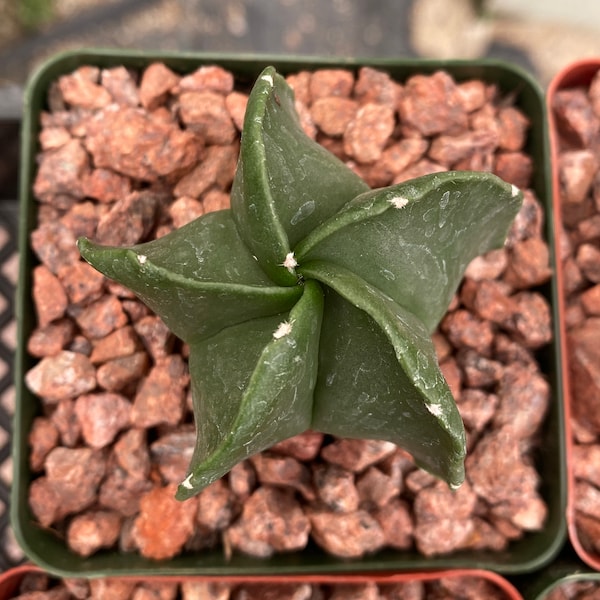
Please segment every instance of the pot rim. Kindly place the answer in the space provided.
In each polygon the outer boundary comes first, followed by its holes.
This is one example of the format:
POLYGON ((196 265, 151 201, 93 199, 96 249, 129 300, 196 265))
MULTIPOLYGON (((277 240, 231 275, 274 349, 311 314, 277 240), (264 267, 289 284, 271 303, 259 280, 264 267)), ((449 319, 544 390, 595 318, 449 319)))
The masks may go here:
MULTIPOLYGON (((37 127, 32 114, 42 87, 64 72, 69 72, 83 64, 95 64, 102 67, 124 64, 131 68, 140 68, 155 60, 162 60, 170 64, 186 65, 219 64, 226 68, 244 67, 246 76, 259 70, 261 65, 272 64, 279 65, 289 72, 300 70, 333 67, 357 69, 365 65, 397 72, 396 77, 445 69, 452 75, 460 74, 460 79, 479 78, 505 89, 520 91, 534 124, 530 141, 537 153, 534 158, 539 161, 533 186, 547 209, 552 197, 549 176, 547 126, 543 96, 538 82, 526 71, 509 63, 492 59, 470 60, 386 59, 284 56, 257 54, 170 53, 100 49, 84 49, 65 52, 47 60, 33 75, 26 89, 22 140, 21 213, 19 239, 21 256, 26 257, 30 252, 28 240, 34 209, 30 205, 37 127)), ((355 561, 347 562, 326 560, 322 563, 309 565, 282 559, 266 567, 264 562, 242 561, 240 573, 274 572, 319 573, 400 570, 463 568, 468 565, 501 573, 520 573, 533 571, 550 562, 559 552, 567 535, 564 514, 566 499, 562 413, 559 349, 556 340, 548 351, 545 361, 551 365, 545 371, 556 381, 552 411, 551 437, 545 433, 552 459, 544 470, 544 477, 553 477, 542 492, 552 507, 548 525, 544 531, 529 535, 516 553, 513 546, 505 553, 465 553, 431 559, 410 557, 409 553, 394 553, 396 565, 391 564, 390 552, 377 555, 369 561, 355 561)), ((17 425, 13 439, 13 455, 15 459, 15 474, 11 507, 11 518, 17 536, 31 558, 48 570, 65 575, 101 576, 111 572, 107 562, 91 557, 81 562, 79 574, 73 565, 80 560, 73 555, 69 555, 59 563, 49 564, 56 558, 49 548, 55 546, 50 533, 41 544, 31 544, 34 528, 28 519, 26 506, 19 506, 23 487, 28 485, 28 473, 21 448, 26 444, 25 435, 17 425)), ((230 566, 219 565, 198 558, 175 567, 170 562, 166 565, 137 566, 129 570, 133 576, 155 572, 157 568, 164 568, 165 573, 187 575, 200 570, 208 574, 224 576, 232 572, 230 566)), ((23 340, 24 322, 31 318, 30 301, 27 296, 30 275, 24 259, 21 263, 16 301, 19 339, 23 340)), ((20 343, 16 353, 15 368, 17 395, 22 394, 22 375, 28 362, 24 345, 20 343)), ((26 414, 25 401, 17 401, 16 423, 22 427, 31 415, 26 414)), ((547 288, 548 298, 552 304, 556 323, 556 289, 554 280, 547 288)), ((552 217, 551 213, 547 217, 546 232, 552 251, 552 217)), ((42 534, 37 528, 35 536, 42 534)))

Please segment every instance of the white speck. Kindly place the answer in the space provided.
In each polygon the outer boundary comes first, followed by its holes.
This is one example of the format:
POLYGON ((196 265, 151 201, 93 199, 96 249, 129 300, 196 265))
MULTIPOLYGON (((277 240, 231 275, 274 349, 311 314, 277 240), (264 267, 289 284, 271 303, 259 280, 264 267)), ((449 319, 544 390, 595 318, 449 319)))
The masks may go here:
POLYGON ((425 405, 428 411, 433 415, 437 417, 441 416, 443 412, 442 408, 438 405, 432 404, 427 404, 425 405))
POLYGON ((193 489, 193 487, 191 483, 192 475, 192 473, 190 473, 186 478, 181 484, 181 485, 187 489, 193 489))
POLYGON ((511 188, 512 197, 516 197, 520 192, 519 188, 515 185, 513 184, 512 183, 511 188))
POLYGON ((265 74, 260 78, 270 84, 272 87, 274 84, 273 79, 271 75, 267 74, 265 74))
POLYGON ((137 258, 140 264, 145 264, 147 260, 147 256, 145 255, 137 255, 137 258))
POLYGON ((409 201, 407 198, 401 197, 393 197, 388 200, 393 207, 394 205, 394 208, 400 209, 407 205, 409 201))
POLYGON ((461 486, 463 484, 458 484, 450 483, 449 486, 452 490, 458 490, 461 486))
POLYGON ((289 272, 293 274, 294 268, 298 266, 298 262, 296 260, 293 252, 289 252, 286 256, 284 262, 280 265, 286 267, 289 272))
POLYGON ((286 336, 291 333, 292 329, 292 323, 286 321, 282 321, 284 322, 280 323, 277 329, 273 334, 273 338, 277 340, 282 338, 286 336))

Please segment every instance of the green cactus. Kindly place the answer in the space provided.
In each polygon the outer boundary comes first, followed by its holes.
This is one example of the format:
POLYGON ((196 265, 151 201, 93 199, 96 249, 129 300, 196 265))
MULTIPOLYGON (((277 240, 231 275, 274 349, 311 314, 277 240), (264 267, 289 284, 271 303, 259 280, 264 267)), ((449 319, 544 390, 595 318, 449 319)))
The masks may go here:
POLYGON ((452 172, 430 175, 386 188, 371 190, 351 169, 304 134, 295 110, 293 92, 273 67, 267 67, 259 77, 249 97, 230 209, 208 214, 162 238, 127 249, 99 246, 84 238, 78 241, 81 256, 101 272, 133 290, 190 347, 190 372, 198 439, 186 479, 178 487, 177 498, 190 498, 247 457, 308 429, 346 437, 390 440, 409 451, 418 464, 456 488, 464 479, 465 437, 462 421, 448 386, 440 370, 430 336, 446 310, 468 263, 477 255, 502 245, 509 227, 522 202, 522 195, 512 186, 487 173, 452 172))

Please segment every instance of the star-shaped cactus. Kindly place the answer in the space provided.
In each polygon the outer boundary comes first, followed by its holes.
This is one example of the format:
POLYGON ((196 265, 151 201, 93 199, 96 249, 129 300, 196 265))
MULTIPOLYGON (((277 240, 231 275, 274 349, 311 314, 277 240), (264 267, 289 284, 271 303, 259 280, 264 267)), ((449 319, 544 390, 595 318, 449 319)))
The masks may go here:
POLYGON ((189 362, 197 438, 188 474, 177 490, 178 499, 190 498, 247 457, 308 429, 346 437, 389 440, 408 450, 419 465, 456 487, 464 480, 465 430, 449 388, 439 368, 431 336, 448 305, 471 258, 503 244, 509 227, 521 204, 522 195, 512 186, 489 173, 451 172, 430 175, 386 188, 372 190, 346 165, 304 134, 295 110, 293 92, 273 67, 267 67, 259 77, 249 98, 241 142, 240 156, 231 195, 231 209, 208 214, 162 238, 128 248, 102 247, 84 238, 78 241, 82 257, 104 274, 132 289, 190 348, 189 362))

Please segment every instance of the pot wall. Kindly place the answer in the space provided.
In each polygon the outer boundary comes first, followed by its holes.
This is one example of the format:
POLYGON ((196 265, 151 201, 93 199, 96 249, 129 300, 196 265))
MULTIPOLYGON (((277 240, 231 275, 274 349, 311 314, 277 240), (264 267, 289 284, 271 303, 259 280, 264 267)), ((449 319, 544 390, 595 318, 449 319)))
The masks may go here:
MULTIPOLYGON (((155 61, 162 61, 178 72, 188 72, 202 64, 218 64, 239 74, 242 79, 251 83, 265 65, 272 64, 285 74, 305 68, 357 68, 364 64, 383 69, 400 81, 413 74, 444 69, 458 80, 477 78, 499 85, 504 93, 518 92, 518 105, 532 121, 528 150, 536 164, 533 186, 539 199, 549 208, 551 199, 551 188, 548 176, 548 150, 544 102, 537 84, 521 71, 497 62, 347 61, 342 62, 266 57, 239 58, 199 55, 187 56, 102 52, 92 52, 63 54, 50 61, 34 76, 27 90, 24 120, 21 192, 21 266, 17 304, 19 328, 19 341, 16 359, 17 409, 14 431, 14 457, 15 471, 12 502, 12 521, 20 542, 31 559, 46 569, 59 574, 100 576, 110 574, 140 575, 160 572, 171 575, 208 574, 212 575, 327 572, 346 572, 461 568, 467 566, 494 570, 504 573, 529 572, 550 561, 561 547, 565 533, 564 512, 566 497, 563 462, 563 435, 560 362, 560 348, 556 342, 545 350, 541 360, 554 393, 549 414, 543 433, 539 466, 544 483, 542 492, 549 508, 547 524, 542 531, 530 534, 512 544, 506 553, 469 553, 426 559, 413 552, 382 552, 359 561, 342 561, 311 550, 298 555, 278 556, 268 561, 235 555, 229 562, 221 555, 198 556, 191 554, 158 564, 138 556, 118 555, 108 552, 84 559, 69 552, 55 536, 33 524, 27 504, 27 491, 32 476, 28 464, 27 432, 38 410, 38 402, 23 384, 23 375, 34 363, 26 352, 26 340, 34 326, 31 299, 31 268, 34 260, 28 241, 35 219, 35 207, 32 196, 32 183, 35 171, 39 112, 43 109, 48 86, 59 76, 86 64, 107 67, 121 65, 137 70, 155 61)), ((544 293, 554 306, 556 324, 555 284, 544 285, 544 293)), ((547 210, 546 234, 552 248, 552 212, 547 210)))
MULTIPOLYGON (((550 129, 552 172, 554 196, 553 201, 553 211, 555 215, 555 237, 558 241, 563 232, 561 214, 561 187, 559 165, 559 157, 560 151, 557 119, 553 109, 555 99, 558 91, 580 86, 587 87, 596 73, 600 70, 600 58, 592 58, 586 60, 578 61, 566 67, 555 76, 549 85, 546 98, 550 129)), ((562 351, 565 362, 565 367, 563 375, 565 407, 566 441, 568 472, 568 498, 567 517, 569 538, 579 557, 588 565, 600 571, 600 555, 592 553, 584 547, 580 531, 575 521, 575 478, 573 470, 573 459, 574 437, 572 415, 574 399, 569 364, 569 350, 567 346, 567 326, 564 318, 558 323, 561 329, 562 351)), ((560 291, 565 289, 565 274, 561 259, 556 263, 556 278, 560 291)), ((565 315, 566 307, 565 293, 560 293, 558 299, 560 314, 565 315)))
MULTIPOLYGON (((457 581, 465 578, 494 585, 499 590, 503 593, 503 600, 522 600, 522 595, 510 582, 498 574, 482 570, 458 570, 422 573, 383 574, 373 575, 318 576, 314 575, 298 576, 240 577, 217 578, 219 583, 246 584, 301 584, 358 586, 367 583, 379 585, 416 582, 428 583, 441 579, 457 581)), ((32 565, 23 565, 0 574, 0 600, 7 600, 14 598, 24 577, 31 574, 42 574, 42 570, 32 565)), ((153 577, 152 582, 182 583, 188 581, 213 581, 209 578, 194 577, 180 578, 153 577)), ((143 583, 152 585, 150 581, 146 578, 143 583)))

